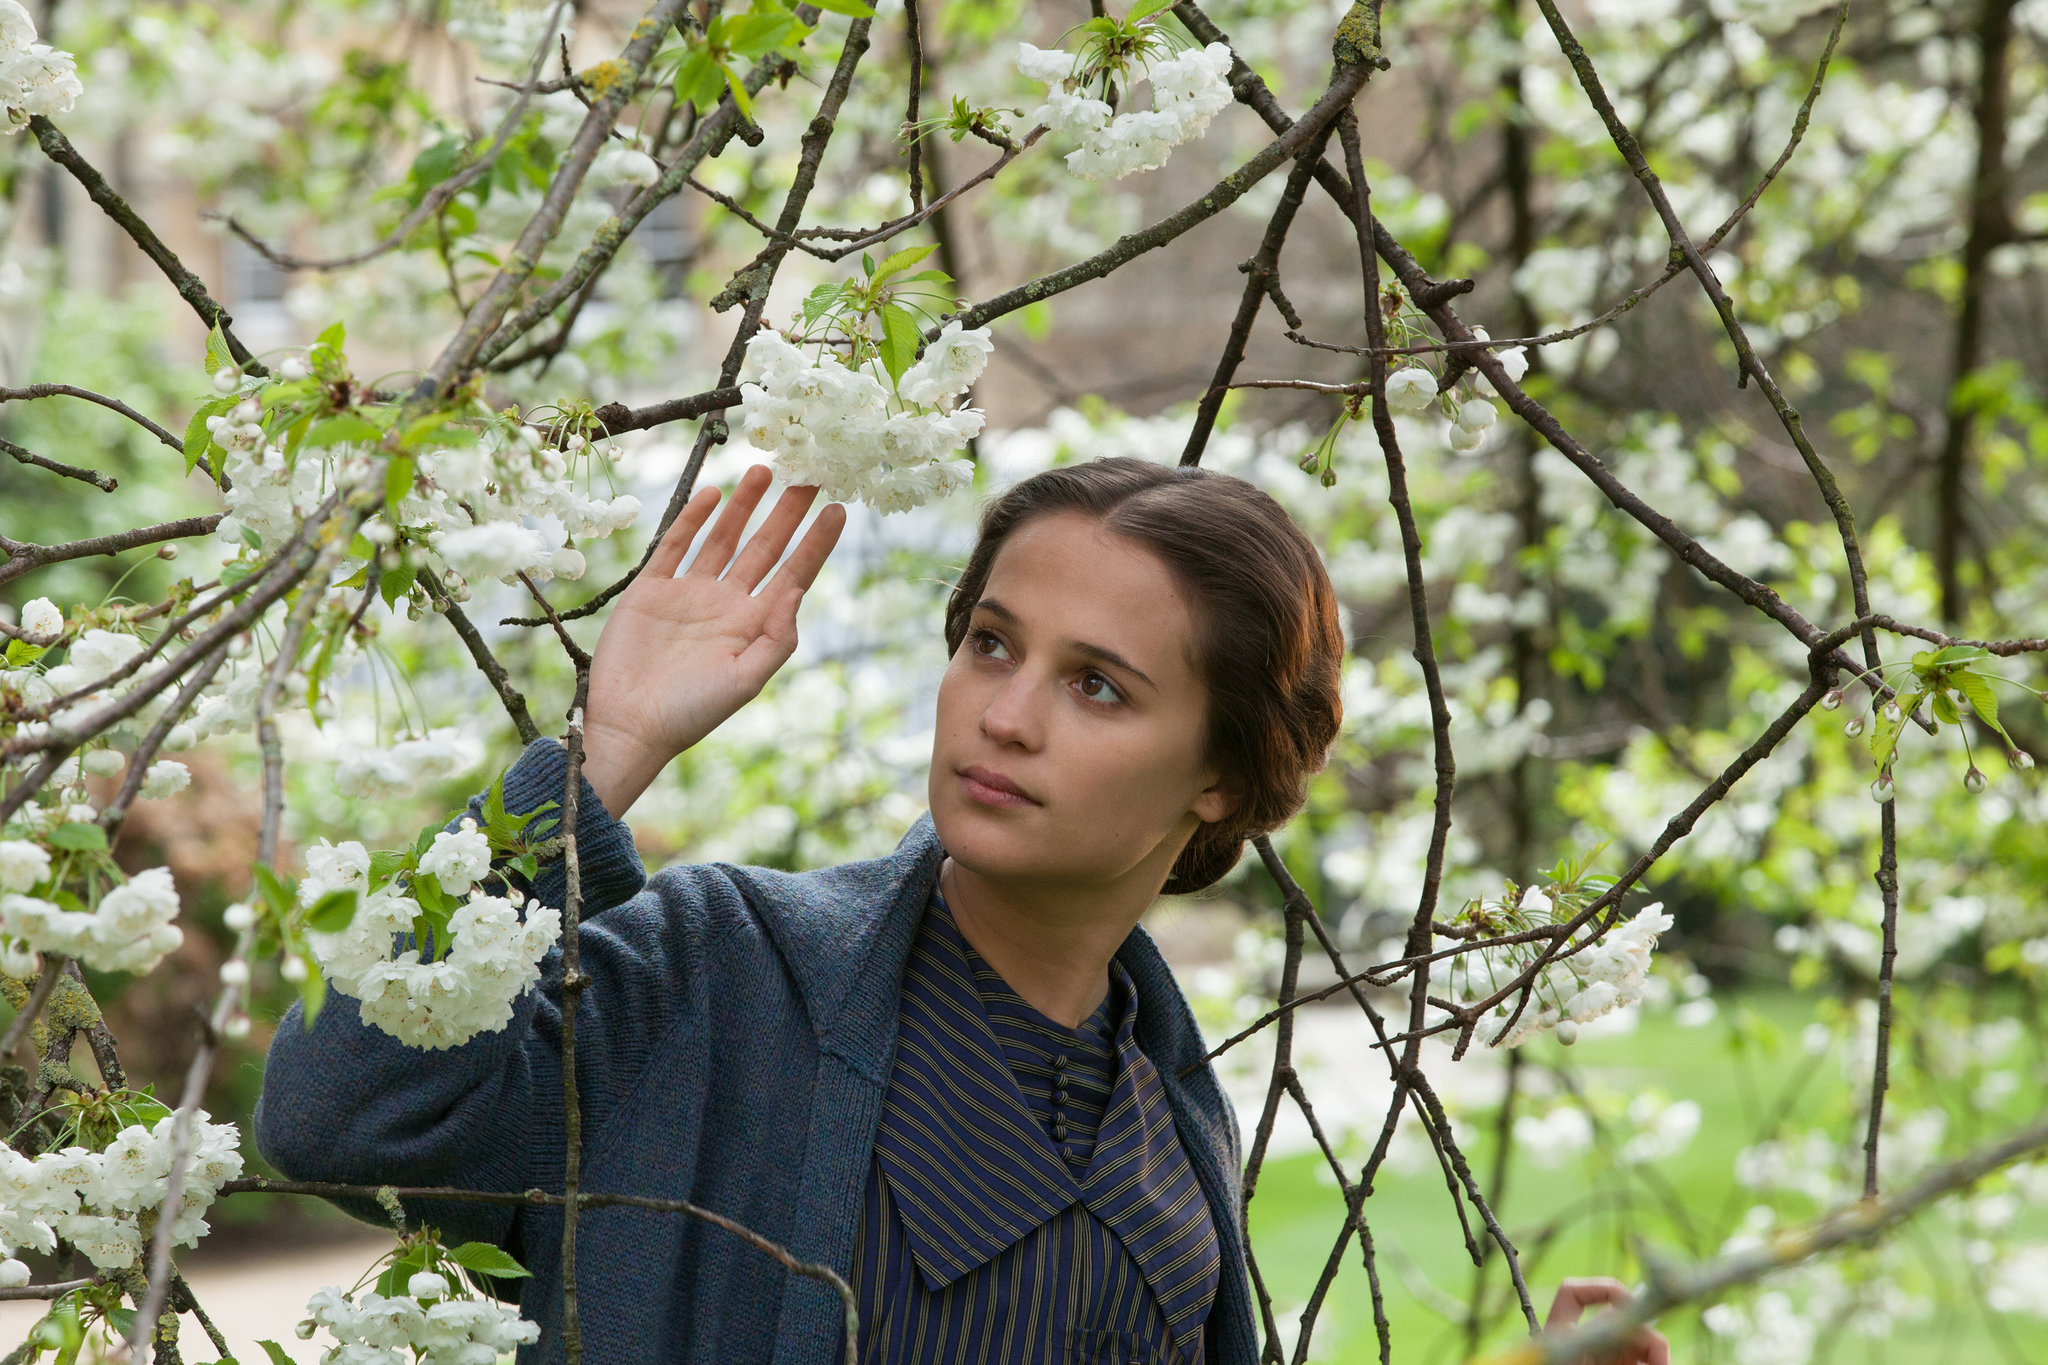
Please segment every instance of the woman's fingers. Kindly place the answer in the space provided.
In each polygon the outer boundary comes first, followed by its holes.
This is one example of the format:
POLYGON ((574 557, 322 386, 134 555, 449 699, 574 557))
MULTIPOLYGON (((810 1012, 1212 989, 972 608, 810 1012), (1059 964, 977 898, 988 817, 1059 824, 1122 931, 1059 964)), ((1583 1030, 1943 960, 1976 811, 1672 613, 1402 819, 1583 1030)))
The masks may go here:
POLYGON ((688 576, 719 577, 731 560, 745 526, 771 480, 767 466, 756 465, 748 468, 738 481, 729 500, 711 528, 687 573, 688 576))
POLYGON ((642 575, 659 580, 673 577, 676 569, 688 552, 690 545, 721 498, 716 486, 706 486, 696 490, 659 541, 642 575))
POLYGON ((840 536, 847 520, 844 505, 833 503, 821 510, 809 529, 774 576, 767 590, 768 594, 776 594, 793 585, 799 594, 810 587, 840 536))
POLYGON ((1618 1279, 1607 1277, 1566 1278, 1560 1285, 1546 1318, 1545 1330, 1551 1333, 1576 1323, 1587 1307, 1597 1304, 1625 1304, 1633 1298, 1630 1292, 1618 1279))
MULTIPOLYGON (((1585 1277, 1563 1280, 1546 1317, 1545 1333, 1554 1335, 1573 1328, 1587 1308, 1598 1305, 1622 1308, 1633 1300, 1633 1294, 1623 1283, 1610 1277, 1585 1277)), ((1633 1331, 1625 1346, 1603 1360, 1600 1365, 1669 1365, 1669 1342, 1661 1333, 1647 1325, 1633 1331)))
POLYGON ((781 556, 816 496, 816 487, 793 486, 785 489, 767 518, 739 552, 725 576, 727 581, 737 583, 750 592, 756 588, 781 556))

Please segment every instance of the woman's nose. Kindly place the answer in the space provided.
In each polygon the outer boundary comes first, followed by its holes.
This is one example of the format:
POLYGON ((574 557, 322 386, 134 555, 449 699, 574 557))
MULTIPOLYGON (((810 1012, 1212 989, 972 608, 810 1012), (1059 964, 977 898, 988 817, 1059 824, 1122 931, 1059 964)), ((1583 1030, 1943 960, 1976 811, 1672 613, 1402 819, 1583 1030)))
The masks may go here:
POLYGON ((1039 712, 1039 700, 1043 688, 1022 669, 1009 676, 988 703, 981 716, 981 728, 984 734, 998 743, 1014 744, 1033 749, 1039 747, 1043 737, 1043 719, 1039 712))

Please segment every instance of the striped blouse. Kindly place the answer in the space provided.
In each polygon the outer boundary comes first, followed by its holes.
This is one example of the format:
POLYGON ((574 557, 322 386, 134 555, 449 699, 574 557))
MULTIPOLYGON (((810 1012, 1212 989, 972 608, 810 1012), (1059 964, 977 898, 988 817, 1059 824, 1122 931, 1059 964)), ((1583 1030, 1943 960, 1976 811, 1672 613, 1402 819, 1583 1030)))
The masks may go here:
POLYGON ((1113 962, 1111 994, 1078 1030, 1053 1022, 1016 995, 961 936, 943 899, 934 892, 901 988, 898 1044, 857 1233, 853 1281, 861 1305, 859 1356, 866 1365, 1194 1365, 1204 1358, 1204 1326, 1219 1283, 1220 1253, 1208 1206, 1182 1148, 1156 1072, 1134 1042, 1135 992, 1123 967, 1113 962))

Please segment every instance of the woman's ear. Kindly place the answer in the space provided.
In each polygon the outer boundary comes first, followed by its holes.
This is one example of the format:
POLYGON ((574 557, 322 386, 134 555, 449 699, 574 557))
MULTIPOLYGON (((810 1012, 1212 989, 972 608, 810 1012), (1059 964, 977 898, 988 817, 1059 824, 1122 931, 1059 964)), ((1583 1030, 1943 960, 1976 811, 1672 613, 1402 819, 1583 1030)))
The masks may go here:
POLYGON ((1204 824, 1216 823, 1232 815, 1238 807, 1239 799, 1235 783, 1222 778, 1218 778, 1197 795, 1190 808, 1204 824))

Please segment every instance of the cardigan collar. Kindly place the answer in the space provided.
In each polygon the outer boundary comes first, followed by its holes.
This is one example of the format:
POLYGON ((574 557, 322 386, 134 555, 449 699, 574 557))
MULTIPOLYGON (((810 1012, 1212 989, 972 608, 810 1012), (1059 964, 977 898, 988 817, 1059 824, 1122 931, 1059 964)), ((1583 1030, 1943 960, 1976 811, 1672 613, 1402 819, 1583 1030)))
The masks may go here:
MULTIPOLYGON (((777 948, 811 1017, 822 1050, 872 1087, 877 1100, 886 1088, 896 1046, 901 987, 912 944, 945 854, 929 812, 921 814, 889 856, 801 873, 729 867, 777 948)), ((1114 955, 1130 975, 1137 1003, 1136 1042, 1155 1067, 1190 1162, 1209 1203, 1226 1270, 1209 1321, 1208 1336, 1224 1344, 1224 1359, 1255 1361, 1257 1347, 1241 1220, 1241 1145, 1233 1111, 1221 1088, 1186 1000, 1148 932, 1139 924, 1114 955)), ((809 1174, 818 1182, 810 1212, 850 1215, 864 1176, 880 1108, 860 1104, 861 1126, 848 1155, 809 1174)), ((850 1231, 844 1258, 850 1264, 850 1231)))
POLYGON ((924 915, 902 986, 899 1043, 874 1149, 912 1253, 928 1288, 939 1290, 990 1261, 1067 1209, 1080 1203, 1116 1233, 1152 1293, 1181 1360, 1210 1305, 1217 1282, 1217 1246, 1211 1215, 1177 1132, 1157 1072, 1135 1042, 1136 995, 1121 963, 1110 967, 1116 991, 1127 1001, 1115 1035, 1116 1072, 1088 1166, 1074 1171, 1047 1137, 1019 1090, 975 984, 970 948, 946 914, 934 905, 924 915))

